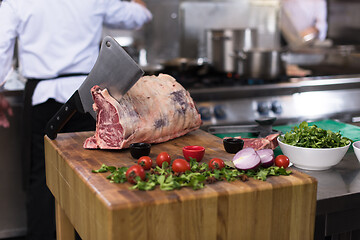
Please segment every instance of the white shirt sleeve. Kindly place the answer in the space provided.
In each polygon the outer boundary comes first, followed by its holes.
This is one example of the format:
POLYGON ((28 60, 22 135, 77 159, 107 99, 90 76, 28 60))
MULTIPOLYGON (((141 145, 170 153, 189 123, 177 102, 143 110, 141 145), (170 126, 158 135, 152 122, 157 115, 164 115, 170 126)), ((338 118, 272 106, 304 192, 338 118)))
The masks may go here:
POLYGON ((106 8, 104 21, 104 25, 111 28, 132 29, 138 29, 144 24, 152 20, 152 15, 150 11, 146 8, 138 3, 132 2, 128 2, 116 0, 109 0, 106 8))
POLYGON ((328 29, 327 20, 327 8, 326 1, 322 0, 323 1, 317 1, 317 6, 315 6, 315 8, 317 11, 315 26, 319 31, 319 40, 325 40, 327 33, 327 27, 328 29))
POLYGON ((0 85, 3 84, 7 75, 12 69, 12 62, 14 51, 14 47, 17 35, 16 31, 19 21, 17 17, 16 12, 13 5, 11 1, 4 0, 0 6, 0 65, 0 85))
POLYGON ((327 6, 325 0, 283 0, 281 3, 282 9, 282 13, 288 17, 283 19, 283 21, 288 20, 298 33, 299 34, 308 28, 312 27, 316 27, 319 31, 319 39, 323 41, 326 37, 327 31, 327 6))

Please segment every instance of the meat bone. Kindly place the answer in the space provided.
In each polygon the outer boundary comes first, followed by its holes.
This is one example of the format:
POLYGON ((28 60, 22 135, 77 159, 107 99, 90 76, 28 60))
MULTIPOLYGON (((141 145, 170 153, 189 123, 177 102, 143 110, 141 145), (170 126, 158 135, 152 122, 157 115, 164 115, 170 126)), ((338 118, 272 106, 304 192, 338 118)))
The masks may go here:
POLYGON ((254 120, 259 124, 257 125, 239 125, 217 126, 212 126, 208 128, 208 132, 212 134, 237 133, 252 133, 259 134, 258 137, 265 137, 273 133, 279 133, 279 131, 275 130, 272 129, 272 125, 276 120, 276 118, 261 118, 263 119, 258 119, 254 120))

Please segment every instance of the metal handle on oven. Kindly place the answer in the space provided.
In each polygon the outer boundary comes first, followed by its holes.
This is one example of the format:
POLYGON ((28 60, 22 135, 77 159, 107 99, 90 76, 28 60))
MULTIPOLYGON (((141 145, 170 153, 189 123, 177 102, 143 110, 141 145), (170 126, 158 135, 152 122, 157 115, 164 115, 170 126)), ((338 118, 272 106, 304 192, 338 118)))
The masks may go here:
POLYGON ((264 118, 254 120, 260 125, 239 125, 219 126, 211 126, 208 128, 208 132, 212 134, 229 133, 255 133, 259 134, 259 137, 265 137, 270 134, 278 131, 273 130, 272 127, 273 123, 277 120, 276 119, 275 117, 266 117, 264 118))
POLYGON ((258 125, 231 125, 229 126, 211 126, 208 128, 208 132, 212 134, 227 133, 239 133, 243 132, 252 133, 259 133, 258 125))

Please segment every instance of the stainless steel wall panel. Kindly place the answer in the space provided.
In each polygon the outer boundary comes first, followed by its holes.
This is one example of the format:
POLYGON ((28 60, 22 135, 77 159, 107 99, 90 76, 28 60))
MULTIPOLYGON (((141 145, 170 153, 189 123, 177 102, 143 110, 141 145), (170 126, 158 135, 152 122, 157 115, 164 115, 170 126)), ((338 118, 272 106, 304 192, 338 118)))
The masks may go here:
POLYGON ((181 38, 181 45, 180 54, 185 57, 206 57, 206 29, 231 29, 254 28, 258 29, 259 39, 259 47, 264 48, 271 48, 278 47, 278 26, 277 22, 278 16, 278 6, 276 1, 265 1, 261 2, 244 0, 240 1, 204 2, 182 2, 180 6, 181 38))

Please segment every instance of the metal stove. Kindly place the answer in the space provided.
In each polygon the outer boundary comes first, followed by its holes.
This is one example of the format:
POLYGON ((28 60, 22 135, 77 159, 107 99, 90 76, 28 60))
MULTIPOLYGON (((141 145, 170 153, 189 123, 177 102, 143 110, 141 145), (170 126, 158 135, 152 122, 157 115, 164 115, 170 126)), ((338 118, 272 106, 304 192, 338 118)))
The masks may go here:
POLYGON ((203 124, 202 128, 206 130, 209 126, 254 124, 256 119, 274 117, 277 119, 274 125, 288 124, 297 123, 304 120, 310 120, 333 119, 349 123, 360 121, 360 74, 353 75, 317 76, 298 78, 288 78, 280 79, 276 81, 246 80, 233 76, 213 76, 216 80, 209 78, 203 78, 199 81, 190 80, 190 82, 188 77, 186 82, 179 80, 189 91, 195 102, 203 120, 203 124))

